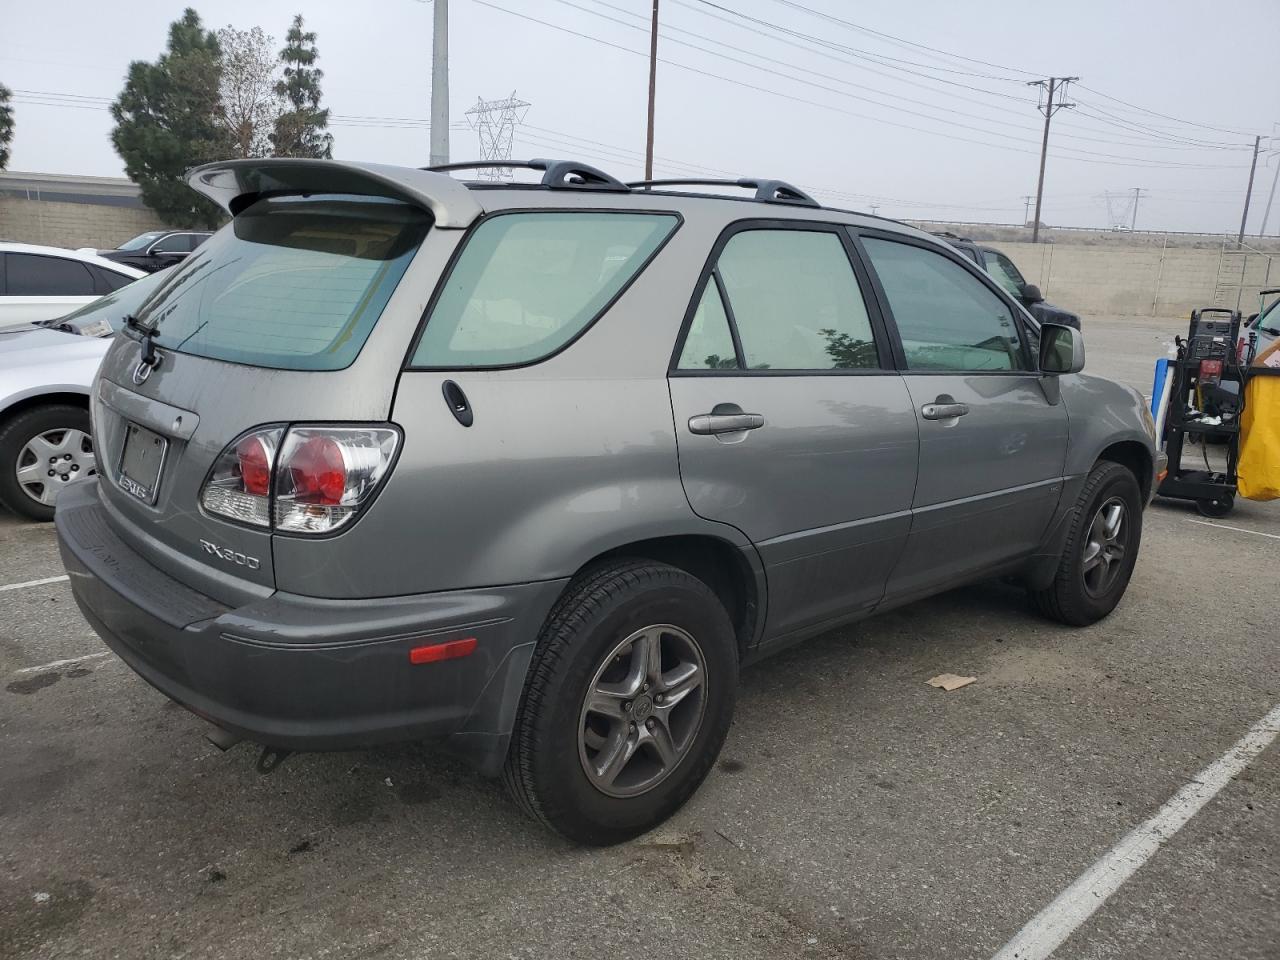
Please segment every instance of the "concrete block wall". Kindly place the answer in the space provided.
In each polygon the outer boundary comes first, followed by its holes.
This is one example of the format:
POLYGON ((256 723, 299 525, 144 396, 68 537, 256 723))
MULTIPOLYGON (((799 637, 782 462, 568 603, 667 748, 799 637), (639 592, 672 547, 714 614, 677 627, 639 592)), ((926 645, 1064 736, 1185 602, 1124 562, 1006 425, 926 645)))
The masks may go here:
POLYGON ((1078 245, 1059 242, 1048 244, 1000 241, 989 244, 1012 258, 1027 279, 1040 287, 1047 300, 1082 314, 1113 314, 1168 317, 1185 315, 1199 306, 1237 306, 1246 315, 1257 310, 1257 292, 1266 285, 1280 286, 1280 256, 1211 248, 1137 246, 1133 247, 1078 245))
POLYGON ((0 239, 74 249, 82 247, 112 248, 138 234, 150 230, 162 229, 166 226, 153 212, 145 208, 28 199, 24 197, 0 195, 0 239))

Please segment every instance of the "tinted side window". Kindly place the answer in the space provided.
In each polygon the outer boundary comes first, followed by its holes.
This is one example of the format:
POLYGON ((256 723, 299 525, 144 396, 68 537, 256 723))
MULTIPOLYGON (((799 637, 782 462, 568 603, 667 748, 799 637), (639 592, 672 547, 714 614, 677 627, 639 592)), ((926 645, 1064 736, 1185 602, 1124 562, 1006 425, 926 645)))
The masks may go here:
POLYGON ((7 296, 92 296, 95 292, 93 278, 83 263, 58 257, 20 253, 8 253, 7 258, 7 296))
POLYGON ((740 369, 727 316, 714 277, 708 283, 690 325, 677 367, 685 370, 704 369, 740 369))
POLYGON ((539 360, 563 347, 591 324, 623 287, 635 277, 679 222, 673 214, 595 212, 498 214, 476 227, 449 275, 412 358, 413 366, 460 367, 522 364, 539 360))
POLYGON ((748 369, 811 370, 874 368, 879 367, 872 330, 862 293, 840 237, 832 232, 760 229, 743 231, 732 236, 719 256, 718 264, 748 369))
POLYGON ((940 253, 912 245, 867 237, 863 242, 883 287, 903 343, 908 370, 1029 370, 1021 349, 1018 330, 1010 310, 1001 299, 967 271, 940 253))
POLYGON ((132 282, 134 278, 129 277, 122 274, 92 265, 85 265, 95 280, 95 292, 102 293, 109 293, 132 282))

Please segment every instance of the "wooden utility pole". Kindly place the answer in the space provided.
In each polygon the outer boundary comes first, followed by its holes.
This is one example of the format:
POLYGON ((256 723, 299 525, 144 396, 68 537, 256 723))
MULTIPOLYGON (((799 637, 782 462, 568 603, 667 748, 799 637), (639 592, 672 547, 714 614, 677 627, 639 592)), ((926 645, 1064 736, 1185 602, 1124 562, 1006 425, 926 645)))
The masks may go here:
POLYGON ((1261 138, 1259 134, 1255 140, 1245 200, 1240 229, 1236 246, 1242 246, 1251 199, 1261 138))
POLYGON ((1028 82, 1028 85, 1038 86, 1047 91, 1044 102, 1037 107, 1045 116, 1039 171, 1039 177, 1035 202, 1035 215, 1033 223, 1033 243, 1038 242, 1041 214, 1050 122, 1053 115, 1058 109, 1074 107, 1074 104, 1065 102, 1065 92, 1069 83, 1079 79, 1078 77, 1050 77, 1045 80, 1028 82))
POLYGON ((659 13, 659 0, 653 0, 652 11, 649 73, 646 145, 645 158, 645 179, 653 179, 653 150, 654 138, 657 52, 659 13))

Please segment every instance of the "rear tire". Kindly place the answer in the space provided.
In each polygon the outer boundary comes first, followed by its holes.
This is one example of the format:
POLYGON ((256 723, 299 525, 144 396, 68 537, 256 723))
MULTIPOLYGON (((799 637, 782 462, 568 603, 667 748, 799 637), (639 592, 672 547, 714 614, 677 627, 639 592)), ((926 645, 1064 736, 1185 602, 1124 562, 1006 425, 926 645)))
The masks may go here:
POLYGON ((39 521, 52 520, 58 489, 72 480, 95 475, 96 467, 90 435, 90 417, 86 409, 66 404, 53 404, 24 410, 0 427, 0 503, 15 513, 39 521))
POLYGON ((1054 581, 1045 589, 1031 591, 1032 600, 1043 615, 1068 625, 1085 626, 1101 620, 1112 612, 1123 596, 1130 580, 1141 542, 1142 506, 1141 490, 1133 473, 1121 464, 1101 460, 1088 475, 1074 508, 1070 529, 1054 581))
POLYGON ((538 640, 517 717, 503 775, 508 793, 529 816, 576 842, 591 845, 613 844, 635 837, 665 820, 693 794, 716 760, 731 723, 738 676, 737 642, 727 613, 708 586, 683 570, 661 563, 634 559, 609 562, 585 571, 571 583, 550 614, 538 640))

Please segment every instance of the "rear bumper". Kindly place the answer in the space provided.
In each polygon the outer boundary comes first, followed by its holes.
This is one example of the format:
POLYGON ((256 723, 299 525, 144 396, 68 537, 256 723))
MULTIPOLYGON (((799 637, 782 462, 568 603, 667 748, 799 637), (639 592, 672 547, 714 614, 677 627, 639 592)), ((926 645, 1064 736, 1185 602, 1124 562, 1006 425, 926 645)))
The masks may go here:
POLYGON ((99 499, 96 480, 68 486, 59 499, 56 522, 60 549, 79 608, 104 642, 148 683, 198 715, 246 739, 281 748, 313 750, 343 749, 390 741, 444 738, 488 773, 500 770, 536 634, 565 581, 363 600, 328 600, 277 593, 234 610, 196 592, 149 563, 113 532, 99 499), (410 648, 465 637, 477 638, 475 653, 462 659, 417 665, 409 663, 410 648))

